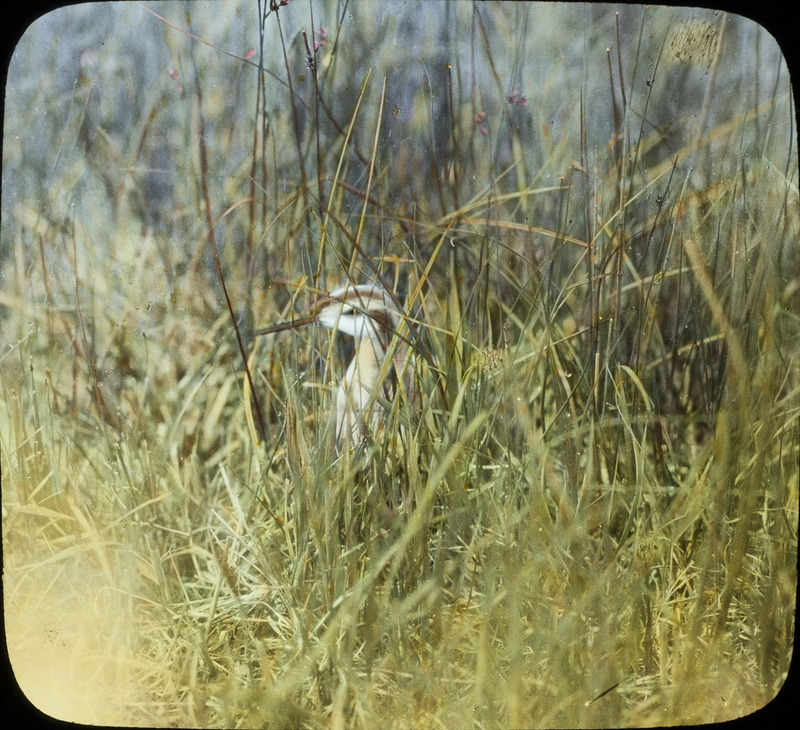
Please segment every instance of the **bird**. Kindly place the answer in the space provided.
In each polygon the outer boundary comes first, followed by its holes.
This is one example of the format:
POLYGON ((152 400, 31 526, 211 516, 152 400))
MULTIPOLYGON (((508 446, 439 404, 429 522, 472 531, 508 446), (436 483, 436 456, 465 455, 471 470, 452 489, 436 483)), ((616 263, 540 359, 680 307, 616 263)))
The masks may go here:
POLYGON ((354 354, 336 391, 336 450, 354 449, 365 444, 376 431, 382 416, 381 396, 390 401, 399 381, 408 377, 408 349, 402 337, 394 338, 404 317, 397 302, 380 283, 374 282, 366 284, 345 284, 318 299, 310 315, 253 331, 254 336, 268 334, 282 330, 317 323, 332 331, 352 337, 355 345, 354 354))

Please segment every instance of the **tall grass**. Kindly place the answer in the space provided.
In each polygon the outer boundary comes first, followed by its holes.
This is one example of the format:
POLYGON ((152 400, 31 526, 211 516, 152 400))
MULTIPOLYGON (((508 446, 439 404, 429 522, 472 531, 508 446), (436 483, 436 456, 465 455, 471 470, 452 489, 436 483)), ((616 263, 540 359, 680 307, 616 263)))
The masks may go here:
POLYGON ((797 155, 788 75, 772 38, 743 18, 701 11, 522 4, 292 4, 241 6, 87 6, 55 12, 28 31, 12 64, 3 151, 1 415, 5 610, 11 660, 23 689, 44 710, 71 720, 210 727, 614 727, 716 721, 752 712, 776 695, 788 671, 794 627, 800 446, 797 155), (321 291, 380 278, 403 302, 407 317, 396 337, 412 344, 411 378, 385 408, 384 426, 362 448, 336 451, 333 394, 348 362, 347 344, 318 327, 253 339, 252 329, 301 314, 321 291), (16 110, 42 109, 34 124, 16 110))

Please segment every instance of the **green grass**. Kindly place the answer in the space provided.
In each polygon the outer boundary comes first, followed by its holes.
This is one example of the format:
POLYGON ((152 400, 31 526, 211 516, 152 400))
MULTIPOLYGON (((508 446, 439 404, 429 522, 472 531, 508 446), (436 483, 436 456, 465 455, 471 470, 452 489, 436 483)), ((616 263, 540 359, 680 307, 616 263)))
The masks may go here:
POLYGON ((264 18, 265 43, 259 48, 255 6, 157 5, 162 20, 133 5, 65 10, 24 37, 12 69, 4 132, 0 352, 5 617, 10 656, 21 687, 44 711, 82 722, 202 727, 616 727, 719 721, 748 713, 769 702, 784 682, 793 650, 800 452, 800 272, 796 134, 788 75, 772 38, 748 20, 703 11, 515 4, 425 4, 382 12, 378 4, 308 6, 294 2, 264 18), (251 330, 304 312, 319 292, 380 276, 405 301, 414 383, 389 403, 384 426, 365 449, 336 454, 333 392, 348 360, 341 343, 319 327, 252 339, 251 330), (301 29, 322 43, 309 69, 301 29), (74 70, 60 55, 64 45, 84 50, 74 70), (16 109, 41 109, 34 121, 16 109))

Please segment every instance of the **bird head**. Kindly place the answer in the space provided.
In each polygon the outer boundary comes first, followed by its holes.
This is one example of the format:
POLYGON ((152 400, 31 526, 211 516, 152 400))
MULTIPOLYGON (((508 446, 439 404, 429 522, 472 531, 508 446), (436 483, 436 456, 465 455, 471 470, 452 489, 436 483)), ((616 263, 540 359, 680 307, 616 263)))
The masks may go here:
POLYGON ((327 328, 354 337, 357 341, 366 337, 385 350, 400 320, 400 315, 394 301, 380 285, 374 283, 363 285, 347 285, 334 290, 320 300, 315 308, 317 321, 327 328))

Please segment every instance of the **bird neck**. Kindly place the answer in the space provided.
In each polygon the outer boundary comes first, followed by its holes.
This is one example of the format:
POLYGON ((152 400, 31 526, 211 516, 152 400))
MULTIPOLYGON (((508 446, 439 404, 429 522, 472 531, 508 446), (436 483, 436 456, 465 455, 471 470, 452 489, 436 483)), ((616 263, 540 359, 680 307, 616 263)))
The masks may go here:
POLYGON ((366 335, 356 339, 354 356, 346 371, 345 380, 348 387, 357 387, 370 393, 374 391, 378 383, 386 352, 379 338, 366 335))

